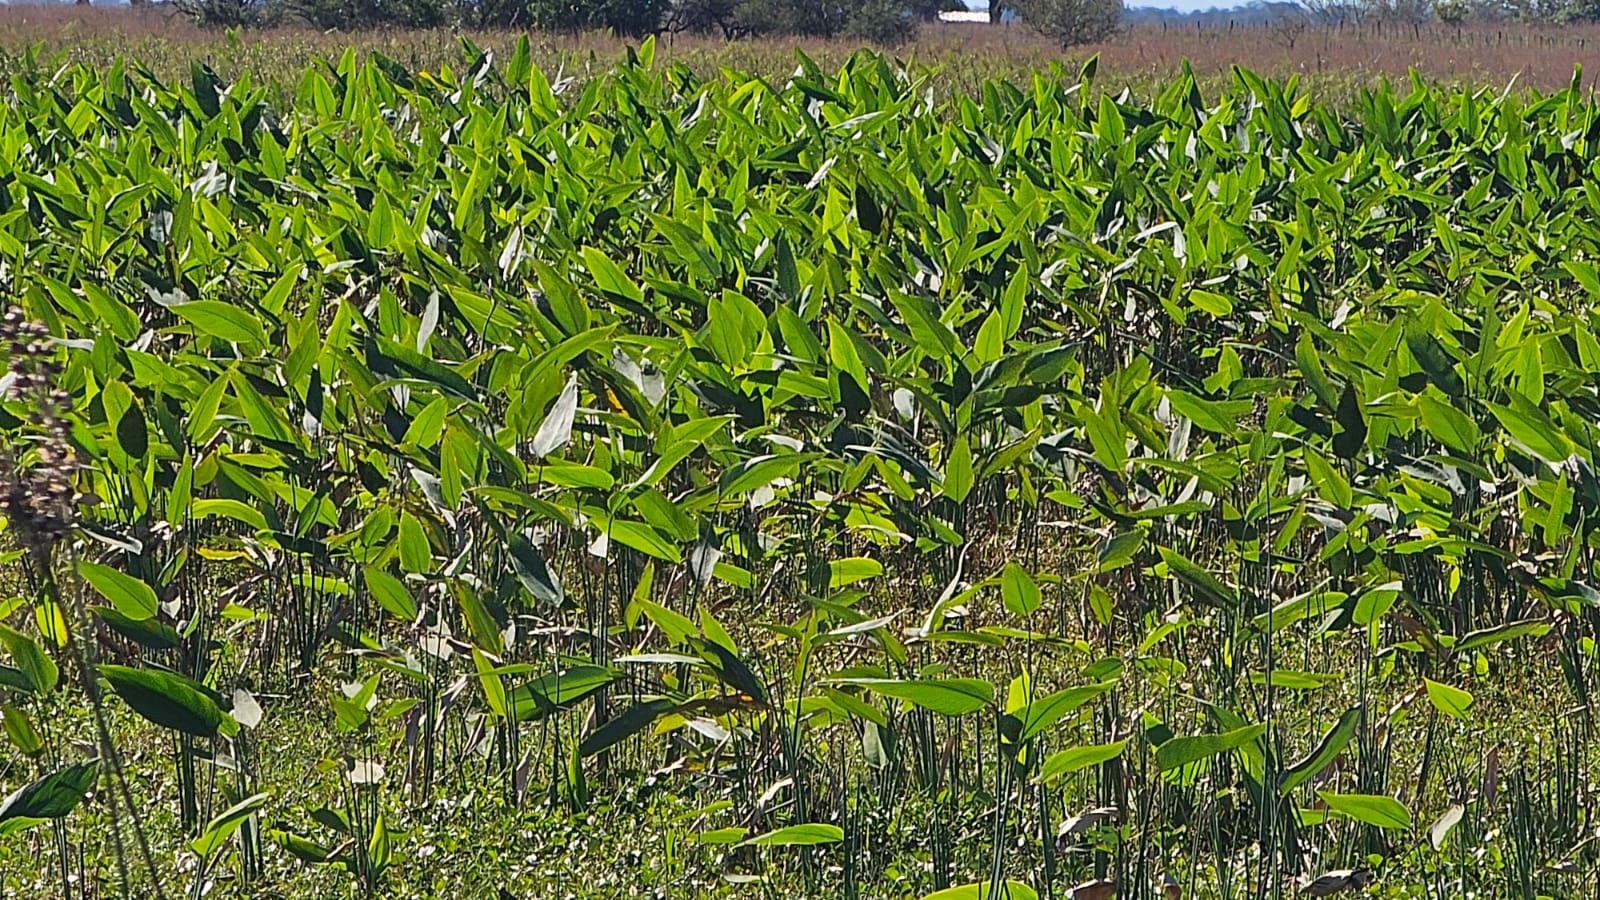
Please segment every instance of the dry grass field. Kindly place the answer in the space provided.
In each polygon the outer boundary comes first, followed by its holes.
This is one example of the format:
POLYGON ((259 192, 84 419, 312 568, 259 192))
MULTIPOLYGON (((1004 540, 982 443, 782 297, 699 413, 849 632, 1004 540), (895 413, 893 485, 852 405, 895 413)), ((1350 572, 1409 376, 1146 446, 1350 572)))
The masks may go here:
MULTIPOLYGON (((924 27, 913 43, 893 49, 899 59, 939 70, 942 85, 953 91, 976 87, 982 80, 1020 75, 1060 62, 1073 67, 1098 54, 1102 87, 1126 86, 1141 94, 1167 84, 1185 61, 1205 80, 1221 81, 1236 64, 1274 77, 1300 76, 1305 90, 1335 97, 1385 79, 1404 80, 1413 69, 1432 82, 1497 86, 1511 84, 1546 91, 1568 87, 1579 65, 1587 88, 1600 76, 1600 26, 1536 27, 1512 24, 1465 26, 1371 24, 1347 27, 1133 27, 1098 45, 1063 50, 1022 25, 939 24, 924 27)), ((418 68, 430 68, 458 57, 454 35, 444 32, 327 33, 292 27, 244 33, 236 37, 195 27, 172 10, 30 5, 0 8, 0 52, 17 53, 28 46, 63 55, 63 61, 103 64, 132 50, 158 74, 186 73, 193 58, 203 60, 225 76, 247 73, 258 79, 297 74, 314 58, 339 55, 344 48, 373 49, 418 68)), ((774 75, 788 74, 797 47, 826 67, 845 59, 857 46, 848 42, 768 39, 731 42, 690 35, 664 35, 659 42, 663 57, 709 72, 723 66, 774 75)), ((542 35, 534 42, 536 58, 578 77, 604 69, 622 52, 625 41, 605 35, 542 35)), ((509 51, 517 33, 470 35, 479 46, 509 51)))

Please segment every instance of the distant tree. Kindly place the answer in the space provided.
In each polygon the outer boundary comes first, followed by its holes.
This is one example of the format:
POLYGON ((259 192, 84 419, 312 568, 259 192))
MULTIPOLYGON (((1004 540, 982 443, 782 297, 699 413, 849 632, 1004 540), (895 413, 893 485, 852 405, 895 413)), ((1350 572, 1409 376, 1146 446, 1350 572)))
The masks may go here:
POLYGON ((1316 23, 1325 27, 1359 23, 1369 17, 1372 10, 1369 0, 1301 0, 1309 18, 1316 23))
MULTIPOLYGON (((300 20, 321 30, 356 30, 387 27, 430 28, 448 24, 449 18, 444 0, 284 0, 280 8, 284 17, 300 20)), ((196 0, 197 3, 207 3, 214 11, 225 8, 229 0, 196 0)), ((241 0, 239 6, 247 5, 241 0)), ((262 4, 263 11, 269 7, 262 4)))
POLYGON ((1012 0, 1022 21, 1042 34, 1059 42, 1064 48, 1090 43, 1105 39, 1120 29, 1125 10, 1123 0, 1012 0))
POLYGON ((1596 23, 1600 21, 1600 0, 1574 0, 1565 5, 1556 13, 1554 20, 1559 24, 1596 23))
POLYGON ((861 0, 860 5, 850 14, 841 30, 841 36, 854 40, 884 46, 897 46, 915 38, 920 22, 918 15, 905 0, 861 0))
POLYGON ((526 4, 526 25, 537 29, 555 31, 609 30, 621 35, 635 37, 658 33, 663 30, 672 5, 671 0, 523 0, 526 4))
POLYGON ((266 0, 175 0, 174 7, 180 12, 202 28, 231 28, 269 26, 278 23, 284 10, 278 2, 266 0))
POLYGON ((740 0, 678 0, 666 16, 664 24, 665 30, 676 33, 683 32, 702 34, 720 34, 723 38, 731 39, 743 35, 739 22, 740 0))

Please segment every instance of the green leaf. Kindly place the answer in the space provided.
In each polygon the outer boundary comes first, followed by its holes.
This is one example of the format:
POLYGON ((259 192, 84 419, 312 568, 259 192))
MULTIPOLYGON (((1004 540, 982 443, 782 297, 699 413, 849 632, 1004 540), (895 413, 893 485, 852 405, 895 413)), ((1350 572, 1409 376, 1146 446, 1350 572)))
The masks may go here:
POLYGON ((76 808, 94 784, 98 771, 98 759, 64 768, 22 787, 0 803, 0 834, 8 834, 31 826, 45 820, 64 817, 76 808))
POLYGON ((792 476, 807 457, 797 454, 781 455, 763 455, 742 461, 724 470, 718 481, 718 493, 726 498, 738 498, 767 485, 779 478, 792 476))
POLYGON ((1124 740, 1108 744, 1075 747, 1052 754, 1044 762, 1036 780, 1044 783, 1048 783, 1066 775, 1094 766, 1102 764, 1121 755, 1128 741, 1124 740))
POLYGON ((606 531, 610 539, 647 555, 673 563, 677 563, 681 555, 676 546, 665 538, 655 528, 641 522, 613 518, 607 525, 606 531))
POLYGON ((689 842, 703 844, 734 844, 743 839, 748 833, 750 829, 739 826, 730 826, 691 834, 686 837, 689 842))
POLYGON ((749 666, 730 649, 720 643, 692 636, 687 640, 712 666, 722 681, 756 704, 764 705, 768 702, 765 688, 749 666))
POLYGON ((379 606, 404 623, 410 624, 417 618, 418 610, 415 600, 403 582, 378 568, 368 566, 363 571, 363 578, 369 593, 379 606))
POLYGON ((174 305, 167 308, 174 314, 202 332, 229 342, 245 344, 265 344, 266 335, 257 319, 250 312, 222 301, 199 300, 174 305))
POLYGON ((1468 720, 1468 710, 1474 699, 1468 691, 1424 678, 1428 698, 1440 712, 1460 720, 1468 720))
POLYGON ((1263 685, 1270 684, 1275 687, 1291 690, 1315 690, 1342 679, 1343 675, 1336 673, 1305 672, 1282 669, 1274 669, 1269 672, 1251 672, 1249 678, 1252 684, 1263 685))
POLYGON ((1042 601, 1040 589, 1029 574, 1020 566, 1013 562, 1004 567, 1001 577, 1002 597, 1005 608, 1016 616, 1023 617, 1030 615, 1040 607, 1042 601))
POLYGON ((698 629, 690 618, 682 614, 645 599, 640 599, 634 602, 646 616, 661 630, 671 644, 677 645, 686 643, 688 638, 698 633, 698 629))
POLYGON ((88 609, 99 618, 113 631, 149 649, 156 650, 163 650, 175 648, 181 644, 182 638, 174 628, 153 618, 141 620, 129 618, 117 609, 103 606, 92 606, 88 609))
POLYGON ((842 842, 844 833, 841 827, 829 824, 812 823, 782 827, 743 841, 740 846, 805 846, 842 842))
POLYGON ((1039 894, 1029 885, 1013 880, 1006 880, 998 891, 993 891, 989 882, 976 882, 947 888, 924 895, 920 900, 1038 900, 1039 894))
POLYGON ((892 292, 891 300, 916 345, 933 360, 945 360, 959 355, 960 343, 954 333, 941 321, 935 308, 927 301, 919 297, 899 292, 892 292))
POLYGON ((269 841, 301 861, 314 864, 327 862, 332 854, 331 850, 323 847, 301 836, 279 829, 271 829, 266 834, 269 841))
POLYGON ((645 299, 643 293, 636 283, 608 256, 594 247, 584 246, 580 252, 586 268, 601 291, 641 305, 645 299))
POLYGON ((125 454, 133 460, 143 459, 149 450, 149 435, 148 426, 139 403, 135 400, 127 408, 117 420, 116 433, 118 444, 125 454))
POLYGON ((1034 701, 1026 707, 1019 741, 1028 741, 1083 705, 1117 686, 1118 681, 1107 681, 1100 683, 1065 689, 1034 701))
POLYGON ((1570 442, 1536 409, 1526 404, 1513 404, 1519 408, 1486 402, 1486 406, 1514 441, 1536 456, 1549 463, 1560 463, 1567 459, 1571 452, 1570 442))
POLYGON ((668 698, 658 698, 635 704, 601 725, 578 745, 579 757, 587 757, 600 752, 652 726, 657 719, 675 709, 677 704, 668 698))
POLYGON ((1404 587, 1402 581, 1394 581, 1385 584, 1369 588, 1358 597, 1352 616, 1352 622, 1359 626, 1365 626, 1377 621, 1392 608, 1404 587))
POLYGON ((1324 735, 1318 744, 1307 757, 1289 767, 1280 776, 1278 789, 1280 796, 1287 796, 1291 791, 1323 770, 1343 751, 1352 738, 1362 713, 1361 707, 1355 707, 1346 711, 1324 735))
POLYGON ((568 708, 597 691, 619 680, 621 676, 615 669, 593 665, 580 665, 547 674, 510 692, 509 699, 514 717, 519 721, 529 721, 547 716, 559 710, 568 708))
POLYGON ((1527 637, 1538 637, 1548 633, 1552 627, 1549 623, 1532 620, 1526 620, 1504 624, 1471 632, 1461 638, 1454 646, 1454 651, 1458 652, 1527 637))
POLYGON ((1329 808, 1340 815, 1380 828, 1405 830, 1412 826, 1412 816, 1402 804, 1388 796, 1357 794, 1336 794, 1318 791, 1318 795, 1329 808))
POLYGON ((836 590, 854 583, 884 575, 884 566, 876 560, 864 557, 850 557, 850 558, 829 561, 829 590, 836 590))
POLYGON ((1471 418, 1453 406, 1424 394, 1418 401, 1419 414, 1424 428, 1436 439, 1449 448, 1469 457, 1475 454, 1479 438, 1479 430, 1471 418))
POLYGON ((154 590, 143 581, 104 565, 88 562, 80 562, 77 568, 78 574, 125 616, 134 620, 144 620, 155 616, 159 608, 158 598, 154 590))
POLYGON ((856 685, 884 696, 905 701, 944 715, 957 716, 973 713, 994 702, 995 688, 990 682, 977 679, 927 679, 905 680, 869 678, 836 679, 834 683, 856 685))
POLYGON ((1159 547, 1158 551, 1171 573, 1212 603, 1230 609, 1238 607, 1239 601, 1237 591, 1224 583, 1211 573, 1175 551, 1166 547, 1159 547))
POLYGON ((43 740, 24 712, 11 704, 0 705, 0 719, 8 738, 24 755, 32 756, 44 749, 43 740))
POLYGON ((1320 360, 1319 353, 1311 334, 1308 330, 1302 334, 1296 345, 1296 361, 1302 377, 1324 407, 1333 408, 1337 403, 1333 387, 1320 360))
POLYGON ((1238 417, 1251 411, 1253 404, 1249 401, 1210 401, 1177 389, 1169 388, 1166 392, 1168 403, 1173 412, 1184 417, 1205 430, 1219 435, 1231 437, 1235 434, 1238 417))
POLYGON ((1336 412, 1336 419, 1341 426, 1341 431, 1333 437, 1333 451, 1342 459, 1353 460, 1359 454, 1366 440, 1368 429, 1360 401, 1353 382, 1347 382, 1339 400, 1336 412))
POLYGON ((477 402, 479 394, 472 384, 452 369, 406 345, 383 338, 369 337, 364 343, 367 366, 374 374, 396 378, 411 378, 429 382, 446 393, 459 399, 477 402))
POLYGON ((59 682, 59 671, 54 661, 41 650, 35 641, 7 626, 0 625, 0 641, 12 658, 32 693, 39 695, 49 694, 59 682))
POLYGON ((265 805, 269 795, 265 793, 258 793, 234 805, 211 819, 199 837, 190 843, 190 849, 203 859, 209 859, 213 853, 247 821, 249 817, 265 805))
POLYGON ((968 438, 964 434, 956 439, 951 448, 945 467, 942 489, 943 494, 958 503, 964 502, 974 486, 973 456, 968 438))
POLYGON ((1200 289, 1190 290, 1189 299, 1194 306, 1216 318, 1222 319, 1231 315, 1233 311, 1233 303, 1229 298, 1216 292, 1200 289))
POLYGON ((1430 331, 1418 328, 1407 330, 1406 343, 1412 355, 1429 379, 1434 384, 1448 397, 1461 397, 1464 393, 1464 385, 1455 370, 1455 360, 1443 345, 1430 331))
POLYGON ((559 606, 565 597, 564 591, 560 581, 550 570, 543 556, 532 544, 519 534, 510 534, 507 538, 507 548, 511 556, 514 572, 518 580, 536 601, 553 606, 559 606))
POLYGON ((160 726, 198 737, 214 737, 232 721, 208 692, 196 683, 174 673, 107 664, 99 665, 99 671, 119 696, 144 718, 160 726))
POLYGON ((1169 771, 1231 751, 1260 738, 1266 732, 1265 724, 1253 724, 1217 734, 1210 734, 1188 737, 1174 737, 1161 744, 1156 750, 1156 759, 1161 771, 1169 771))

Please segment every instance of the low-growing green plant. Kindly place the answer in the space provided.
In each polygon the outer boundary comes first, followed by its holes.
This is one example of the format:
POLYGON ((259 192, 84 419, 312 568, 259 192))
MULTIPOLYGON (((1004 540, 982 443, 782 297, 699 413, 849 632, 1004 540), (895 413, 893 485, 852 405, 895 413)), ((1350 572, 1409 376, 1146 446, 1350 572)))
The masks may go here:
POLYGON ((508 857, 465 859, 451 833, 563 822, 581 891, 613 896, 647 869, 704 883, 809 895, 1263 897, 1310 891, 1556 892, 1593 873, 1590 696, 1596 662, 1594 366, 1596 103, 1578 84, 1549 95, 1383 86, 1341 113, 1245 70, 1209 100, 1190 71, 1147 100, 1095 91, 1093 64, 941 101, 924 73, 865 52, 831 72, 802 55, 785 81, 659 63, 651 40, 582 83, 540 69, 527 39, 502 58, 464 39, 458 61, 426 71, 354 51, 303 72, 291 95, 196 64, 180 85, 132 63, 18 74, 0 111, 0 277, 15 300, 4 411, 7 604, 0 713, 21 763, 0 833, 49 820, 62 890, 91 867, 72 848, 110 840, 98 878, 126 895, 205 894, 224 876, 244 890, 481 891, 490 869, 549 888, 508 857), (660 841, 599 865, 585 842, 633 829, 660 841), (481 883, 439 882, 435 854, 481 883))

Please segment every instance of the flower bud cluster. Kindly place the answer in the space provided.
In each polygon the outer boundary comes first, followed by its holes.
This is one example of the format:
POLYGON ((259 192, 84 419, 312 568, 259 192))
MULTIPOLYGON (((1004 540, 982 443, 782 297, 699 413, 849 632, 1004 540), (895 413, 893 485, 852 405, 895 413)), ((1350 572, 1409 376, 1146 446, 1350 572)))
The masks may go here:
POLYGON ((0 450, 0 509, 22 546, 42 555, 70 534, 77 521, 78 506, 82 498, 76 488, 77 466, 70 441, 71 425, 65 414, 72 406, 70 395, 54 386, 61 373, 53 342, 44 327, 28 320, 19 308, 11 307, 0 320, 0 344, 7 348, 6 398, 27 403, 26 421, 31 427, 27 439, 12 438, 0 450))

